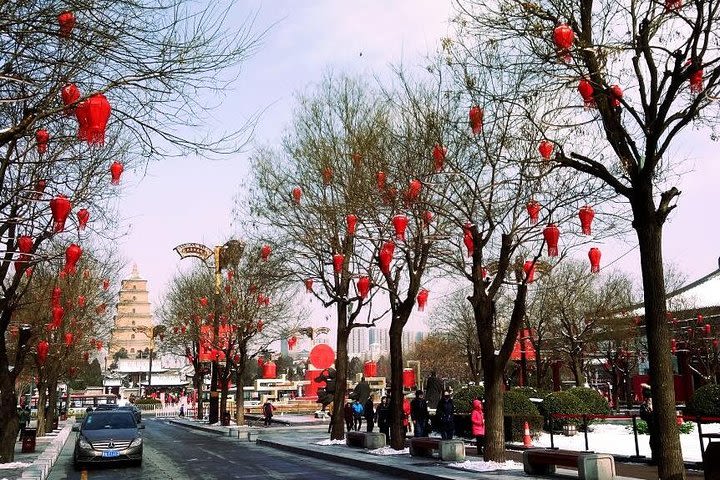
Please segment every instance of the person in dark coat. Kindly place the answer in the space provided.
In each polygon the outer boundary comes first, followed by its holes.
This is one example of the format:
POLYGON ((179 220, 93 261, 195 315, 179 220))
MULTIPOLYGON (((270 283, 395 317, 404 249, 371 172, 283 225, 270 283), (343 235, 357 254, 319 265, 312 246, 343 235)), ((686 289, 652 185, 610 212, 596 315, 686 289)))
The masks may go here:
POLYGON ((414 398, 410 403, 410 414, 413 422, 414 436, 417 437, 422 437, 427 436, 427 425, 429 417, 428 404, 424 397, 424 392, 421 390, 417 390, 414 398))
POLYGON ((390 440, 390 428, 392 416, 392 412, 390 406, 388 397, 383 396, 379 405, 376 410, 376 419, 379 429, 380 433, 385 434, 387 444, 390 440))
POLYGON ((367 427, 367 432, 373 432, 374 424, 375 411, 373 402, 372 397, 369 397, 364 405, 364 416, 366 421, 367 427))
POLYGON ((454 403, 448 390, 445 390, 442 397, 438 403, 436 410, 437 423, 439 427, 440 433, 443 440, 451 440, 454 436, 454 403))
POLYGON ((441 398, 442 394, 444 388, 442 380, 437 377, 435 371, 432 371, 430 375, 426 381, 425 396, 427 401, 429 405, 437 405, 441 398))
POLYGON ((369 383, 366 381, 365 377, 361 377, 361 381, 356 385, 351 396, 351 398, 358 401, 363 406, 367 400, 370 396, 371 391, 369 383))
POLYGON ((646 422, 648 429, 650 449, 651 449, 651 458, 650 465, 657 465, 657 461, 659 452, 659 441, 653 409, 651 388, 648 384, 643 384, 643 402, 640 407, 640 418, 646 422))
POLYGON ((364 408, 363 404, 356 399, 352 404, 353 418, 353 431, 360 431, 362 424, 362 420, 364 413, 364 408))
POLYGON ((270 400, 267 400, 263 406, 264 424, 264 426, 270 426, 272 422, 272 418, 275 408, 272 404, 270 400))
POLYGON ((354 418, 353 417, 353 412, 352 403, 349 401, 347 401, 344 407, 344 419, 346 424, 347 432, 352 431, 354 418))

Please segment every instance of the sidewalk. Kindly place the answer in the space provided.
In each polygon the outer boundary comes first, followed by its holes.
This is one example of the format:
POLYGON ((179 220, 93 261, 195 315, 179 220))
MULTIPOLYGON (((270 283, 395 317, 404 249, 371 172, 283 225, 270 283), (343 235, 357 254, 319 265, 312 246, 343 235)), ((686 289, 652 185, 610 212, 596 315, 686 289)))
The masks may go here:
MULTIPOLYGON (((316 443, 328 439, 327 426, 315 427, 300 426, 296 427, 271 427, 267 428, 249 427, 230 427, 212 426, 192 420, 172 420, 171 423, 238 439, 233 433, 239 430, 258 432, 257 444, 319 459, 404 478, 415 479, 463 480, 500 477, 511 479, 530 478, 522 469, 485 472, 470 471, 451 467, 449 463, 430 458, 411 457, 407 454, 401 455, 374 455, 363 449, 351 448, 344 445, 320 445, 316 443)), ((657 469, 641 464, 616 463, 618 479, 657 479, 657 469)), ((577 470, 558 468, 556 477, 569 478, 577 478, 577 470)), ((466 446, 467 461, 481 461, 475 454, 475 446, 466 446)), ((508 451, 508 459, 522 463, 522 452, 508 451)), ((702 472, 688 472, 687 479, 703 479, 702 472)), ((247 441, 247 435, 240 434, 239 439, 247 441)))
POLYGON ((0 479, 5 480, 29 479, 44 480, 47 476, 51 468, 54 464, 67 440, 74 422, 74 418, 69 418, 68 420, 59 422, 59 428, 41 437, 36 437, 36 448, 34 453, 21 453, 22 442, 17 442, 15 446, 15 458, 12 464, 0 465, 0 479), (3 468, 8 466, 14 466, 14 468, 3 468))

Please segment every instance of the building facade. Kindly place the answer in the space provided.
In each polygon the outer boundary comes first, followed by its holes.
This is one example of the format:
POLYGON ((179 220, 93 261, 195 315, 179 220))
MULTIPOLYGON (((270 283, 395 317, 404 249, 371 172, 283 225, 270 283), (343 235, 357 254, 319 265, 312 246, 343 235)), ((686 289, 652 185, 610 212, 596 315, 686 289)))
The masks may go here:
POLYGON ((123 349, 127 352, 128 358, 133 359, 146 350, 151 348, 151 342, 153 323, 147 281, 141 278, 135 264, 129 279, 122 280, 109 347, 109 362, 113 361, 116 353, 123 349))

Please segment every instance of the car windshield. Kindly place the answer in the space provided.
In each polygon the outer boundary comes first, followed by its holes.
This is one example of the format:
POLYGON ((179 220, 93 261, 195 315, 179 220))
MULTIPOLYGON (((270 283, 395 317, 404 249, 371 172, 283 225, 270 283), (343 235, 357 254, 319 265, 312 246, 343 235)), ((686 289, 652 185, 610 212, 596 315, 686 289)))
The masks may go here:
POLYGON ((131 415, 123 413, 121 414, 110 414, 106 413, 102 414, 97 414, 90 413, 86 417, 83 427, 86 430, 120 429, 136 428, 136 424, 134 419, 131 415))

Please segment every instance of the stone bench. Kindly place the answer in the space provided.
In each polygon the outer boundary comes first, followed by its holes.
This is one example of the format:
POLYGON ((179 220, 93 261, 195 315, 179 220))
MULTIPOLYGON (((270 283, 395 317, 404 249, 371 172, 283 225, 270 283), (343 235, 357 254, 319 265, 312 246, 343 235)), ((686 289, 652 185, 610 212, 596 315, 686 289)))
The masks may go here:
POLYGON ((438 438, 424 437, 415 437, 410 439, 410 456, 431 457, 436 450, 441 461, 465 461, 465 446, 463 440, 443 440, 438 438))
POLYGON ((529 475, 553 475, 556 471, 556 466, 561 466, 578 469, 578 478, 586 480, 615 480, 616 474, 613 455, 599 454, 591 452, 580 452, 563 450, 543 449, 530 449, 523 452, 523 459, 524 471, 529 475))
POLYGON ((386 446, 386 438, 384 434, 379 432, 363 432, 351 431, 346 433, 346 444, 347 446, 371 449, 380 448, 386 446))

